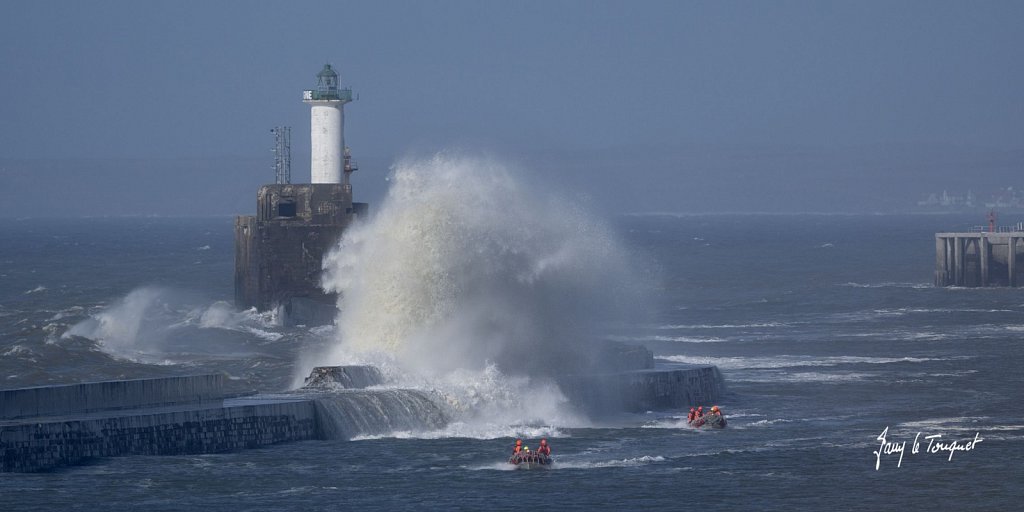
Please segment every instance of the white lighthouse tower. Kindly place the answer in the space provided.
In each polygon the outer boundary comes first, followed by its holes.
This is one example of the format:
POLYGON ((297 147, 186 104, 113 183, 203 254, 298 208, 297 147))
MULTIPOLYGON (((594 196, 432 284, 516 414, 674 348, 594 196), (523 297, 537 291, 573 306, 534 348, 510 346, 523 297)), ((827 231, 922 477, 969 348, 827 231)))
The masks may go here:
POLYGON ((316 90, 304 90, 303 99, 311 108, 311 183, 291 183, 288 163, 290 159, 290 130, 286 127, 274 128, 277 183, 261 185, 257 193, 257 214, 238 216, 235 222, 235 301, 242 309, 254 307, 261 311, 278 310, 285 325, 328 325, 337 317, 337 295, 326 291, 321 287, 324 258, 336 245, 349 225, 369 214, 369 204, 354 202, 350 174, 358 167, 351 160, 345 143, 343 105, 352 101, 352 90, 339 88, 338 73, 326 64, 319 74, 316 90))
POLYGON ((349 173, 356 168, 351 164, 344 140, 344 104, 352 101, 352 89, 339 89, 339 76, 329 64, 325 64, 323 70, 317 74, 318 82, 316 90, 306 90, 303 94, 303 101, 311 106, 311 184, 343 184, 349 189, 349 173))

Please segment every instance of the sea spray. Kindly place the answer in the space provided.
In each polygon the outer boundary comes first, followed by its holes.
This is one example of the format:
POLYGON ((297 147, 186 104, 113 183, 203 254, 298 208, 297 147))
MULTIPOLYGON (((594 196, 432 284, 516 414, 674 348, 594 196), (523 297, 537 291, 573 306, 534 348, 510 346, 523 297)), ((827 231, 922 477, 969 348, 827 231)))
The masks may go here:
POLYGON ((552 194, 529 189, 508 167, 494 160, 440 154, 429 159, 404 161, 394 167, 388 196, 372 221, 348 229, 339 246, 325 258, 323 284, 326 290, 340 293, 337 343, 327 360, 346 360, 351 352, 384 352, 412 371, 441 374, 457 369, 483 370, 492 361, 501 371, 522 374, 555 374, 571 369, 574 351, 600 335, 600 329, 612 322, 625 320, 641 309, 641 287, 628 252, 596 217, 552 194))
POLYGON ((389 193, 375 217, 348 230, 337 248, 325 257, 323 288, 340 294, 336 342, 319 364, 379 364, 393 385, 426 390, 453 413, 456 428, 479 432, 508 431, 508 424, 579 424, 581 420, 565 404, 566 400, 553 381, 555 376, 589 370, 587 350, 609 324, 635 321, 644 301, 634 259, 597 217, 538 186, 532 189, 506 166, 494 160, 440 154, 426 160, 406 160, 393 168, 389 193))
POLYGON ((153 308, 159 307, 163 290, 151 287, 143 287, 134 290, 108 308, 73 326, 62 337, 80 336, 96 341, 108 352, 114 355, 127 355, 143 348, 144 340, 153 336, 139 336, 145 329, 145 320, 153 308))
POLYGON ((223 300, 205 304, 193 292, 163 287, 144 286, 136 289, 108 305, 90 313, 88 317, 70 326, 59 338, 66 343, 76 338, 88 340, 100 351, 116 358, 146 364, 195 363, 214 359, 250 358, 285 336, 277 330, 275 318, 272 313, 258 313, 254 309, 239 311, 223 300))

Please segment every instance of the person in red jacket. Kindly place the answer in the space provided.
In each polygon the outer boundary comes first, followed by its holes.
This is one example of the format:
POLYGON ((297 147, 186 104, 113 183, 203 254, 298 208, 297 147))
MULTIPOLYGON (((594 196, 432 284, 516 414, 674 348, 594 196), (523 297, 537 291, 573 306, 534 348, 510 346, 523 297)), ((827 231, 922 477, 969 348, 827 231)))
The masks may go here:
POLYGON ((550 447, 547 443, 546 439, 542 438, 540 441, 540 446, 536 452, 541 455, 550 457, 551 451, 550 447))
POLYGON ((687 420, 688 418, 688 422, 692 422, 696 417, 696 413, 695 408, 691 407, 689 410, 687 420))
POLYGON ((522 440, 520 439, 516 439, 515 444, 515 446, 513 450, 513 456, 520 454, 522 450, 522 440))
POLYGON ((698 406, 696 413, 697 413, 696 416, 697 418, 701 418, 704 416, 703 407, 704 406, 698 406))

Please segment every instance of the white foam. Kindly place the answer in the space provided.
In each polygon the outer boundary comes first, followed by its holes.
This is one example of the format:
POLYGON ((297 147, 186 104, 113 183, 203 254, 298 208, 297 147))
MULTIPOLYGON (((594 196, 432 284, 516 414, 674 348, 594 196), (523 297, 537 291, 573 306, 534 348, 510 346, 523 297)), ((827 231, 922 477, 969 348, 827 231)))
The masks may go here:
POLYGON ((960 356, 939 358, 929 357, 880 357, 858 356, 828 356, 786 355, 754 357, 720 357, 672 355, 670 356, 660 356, 656 359, 673 362, 690 364, 713 365, 717 366, 721 369, 773 369, 803 367, 832 367, 841 365, 858 364, 922 363, 926 362, 970 359, 973 356, 960 356))
POLYGON ((474 471, 514 471, 518 469, 516 466, 505 461, 496 461, 491 463, 469 466, 462 466, 463 469, 474 471))
POLYGON ((666 460, 664 456, 656 456, 645 455, 638 457, 600 461, 584 461, 561 458, 556 458, 551 469, 590 469, 620 467, 632 467, 653 464, 663 462, 666 460))
POLYGON ((186 323, 196 323, 201 328, 211 329, 216 328, 232 330, 244 330, 258 334, 267 332, 258 328, 264 329, 277 327, 279 322, 275 312, 271 311, 260 313, 254 308, 238 311, 231 303, 224 301, 217 301, 200 312, 197 323, 194 312, 186 319, 186 323))
POLYGON ((28 347, 19 344, 15 344, 1 354, 2 357, 11 357, 13 356, 25 359, 31 358, 34 362, 35 360, 33 356, 38 356, 37 353, 28 347))
POLYGON ((260 329, 256 328, 247 328, 246 331, 257 336, 258 337, 267 341, 276 341, 281 339, 284 335, 280 333, 273 332, 260 329))
POLYGON ((973 431, 983 428, 985 431, 997 425, 991 425, 997 421, 994 418, 981 416, 965 416, 949 418, 951 417, 934 418, 900 423, 896 427, 908 430, 931 431, 938 433, 942 431, 973 431))
POLYGON ((536 439, 547 437, 552 438, 565 438, 570 437, 561 430, 550 426, 541 426, 533 427, 520 425, 482 424, 473 424, 462 422, 455 422, 448 425, 443 429, 419 432, 413 431, 397 431, 383 434, 354 436, 351 440, 356 441, 387 439, 443 439, 460 438, 486 440, 507 438, 536 439))
POLYGON ((83 314, 84 308, 80 306, 73 306, 66 309, 58 312, 48 319, 49 322, 55 322, 61 320, 70 316, 75 316, 83 314))
POLYGON ((268 341, 276 341, 282 338, 283 334, 268 329, 278 327, 275 312, 268 312, 260 313, 254 308, 239 311, 235 309, 233 305, 225 301, 218 301, 203 309, 197 309, 190 312, 183 321, 169 326, 173 328, 188 326, 197 326, 203 329, 221 329, 252 334, 261 339, 268 341))
MULTIPOLYGON (((684 417, 673 417, 671 418, 661 419, 641 425, 640 428, 645 429, 682 429, 694 432, 705 432, 710 430, 702 429, 695 429, 690 426, 688 420, 684 417)), ((729 420, 733 417, 730 415, 729 420)))
POLYGON ((746 329, 767 328, 786 327, 791 324, 776 322, 767 322, 763 323, 739 324, 671 324, 654 326, 654 328, 664 330, 691 329, 746 329))
POLYGON ((333 336, 336 331, 336 326, 332 324, 331 325, 315 326, 310 328, 309 331, 312 334, 323 337, 333 336))
POLYGON ((889 308, 866 310, 833 315, 833 319, 844 320, 866 320, 880 318, 887 318, 900 317, 908 315, 935 314, 978 313, 1013 313, 1017 310, 1003 309, 999 308, 995 309, 975 308, 920 308, 908 307, 906 308, 889 308))
POLYGON ((782 372, 770 375, 766 374, 763 379, 750 379, 759 382, 763 381, 784 382, 817 382, 830 383, 860 381, 877 376, 873 374, 855 372, 833 373, 811 372, 782 372))
POLYGON ((839 285, 839 286, 859 288, 900 288, 923 289, 930 289, 934 287, 931 284, 927 283, 899 282, 864 283, 848 282, 839 285))
POLYGON ((720 343, 728 340, 717 337, 704 337, 682 336, 663 336, 659 335, 651 336, 607 336, 611 341, 635 342, 658 341, 666 342, 691 343, 720 343))
POLYGON ((25 295, 39 293, 46 291, 47 289, 44 285, 40 285, 24 292, 25 295))
MULTIPOLYGON (((423 377, 417 386, 438 395, 451 411, 455 421, 445 429, 460 436, 485 438, 504 437, 519 433, 531 437, 531 433, 541 434, 554 427, 589 426, 589 422, 574 412, 568 400, 554 383, 543 381, 535 381, 525 377, 505 375, 493 363, 480 371, 460 369, 440 377, 423 377)), ((406 379, 406 384, 413 384, 406 379)))

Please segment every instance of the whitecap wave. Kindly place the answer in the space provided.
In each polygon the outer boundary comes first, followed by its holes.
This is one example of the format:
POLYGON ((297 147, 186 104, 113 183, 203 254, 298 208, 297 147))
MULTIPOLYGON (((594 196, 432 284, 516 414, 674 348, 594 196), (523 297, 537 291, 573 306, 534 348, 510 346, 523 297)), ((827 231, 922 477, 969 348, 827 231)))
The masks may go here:
POLYGON ((753 427, 771 426, 772 425, 787 423, 791 423, 795 420, 780 418, 774 419, 764 419, 752 422, 746 424, 746 426, 753 427))
POLYGON ((928 283, 900 282, 861 283, 850 282, 839 284, 839 286, 858 288, 899 288, 922 289, 931 289, 935 287, 932 284, 928 283))
POLYGON ((791 324, 778 322, 766 322, 762 323, 738 324, 671 324, 654 326, 653 328, 661 330, 706 329, 751 329, 768 328, 787 327, 791 324))
POLYGON ((351 441, 359 441, 385 439, 442 439, 461 438, 482 440, 519 438, 523 439, 556 438, 564 438, 571 437, 562 430, 551 426, 538 426, 534 427, 519 425, 485 424, 473 424, 462 422, 455 422, 450 424, 443 429, 419 432, 409 431, 399 431, 382 434, 368 435, 360 435, 353 437, 351 441))
POLYGON ((172 359, 181 359, 178 363, 200 357, 208 359, 212 357, 238 357, 252 354, 245 338, 225 336, 198 336, 196 332, 181 329, 220 329, 245 333, 255 338, 273 342, 284 336, 269 329, 274 319, 266 314, 258 314, 255 310, 237 311, 227 302, 219 301, 207 307, 195 308, 187 294, 175 290, 155 287, 143 287, 134 290, 112 304, 93 313, 87 318, 74 324, 59 337, 64 340, 79 336, 96 342, 96 347, 114 357, 149 364, 174 364, 172 359))
POLYGON ((881 357, 859 356, 826 356, 792 355, 738 357, 723 357, 671 355, 669 356, 660 356, 656 359, 670 362, 718 366, 721 369, 775 369, 801 367, 833 367, 843 365, 874 364, 919 363, 938 361, 945 361, 969 359, 973 356, 933 357, 881 357))
POLYGON ((0 357, 17 357, 35 362, 39 354, 27 346, 19 344, 15 344, 2 353, 0 353, 0 357))
POLYGON ((468 466, 462 466, 463 469, 474 471, 514 471, 518 469, 517 467, 505 461, 495 461, 490 463, 468 466))
POLYGON ((57 312, 51 317, 46 321, 54 322, 70 317, 83 315, 84 308, 80 306, 73 306, 66 309, 57 312))
POLYGON ((648 455, 629 458, 597 461, 579 460, 575 460, 571 458, 556 458, 552 465, 552 469, 592 469, 641 466, 664 462, 668 459, 659 455, 652 456, 648 455))
POLYGON ((965 416, 963 417, 954 417, 932 418, 900 423, 896 425, 896 429, 920 431, 940 434, 946 431, 961 432, 981 430, 997 430, 1010 431, 1020 429, 1024 427, 1019 425, 999 425, 996 418, 984 416, 965 416))
POLYGON ((690 343, 719 343, 726 342, 726 339, 717 337, 704 337, 682 336, 663 336, 659 335, 649 336, 627 336, 616 335, 606 337, 612 341, 631 342, 639 342, 654 341, 667 342, 690 343))
POLYGON ((842 383, 860 381, 877 377, 877 374, 856 372, 842 372, 834 373, 812 372, 766 372, 755 375, 736 376, 731 379, 735 382, 778 382, 801 383, 805 382, 826 383, 842 383))

